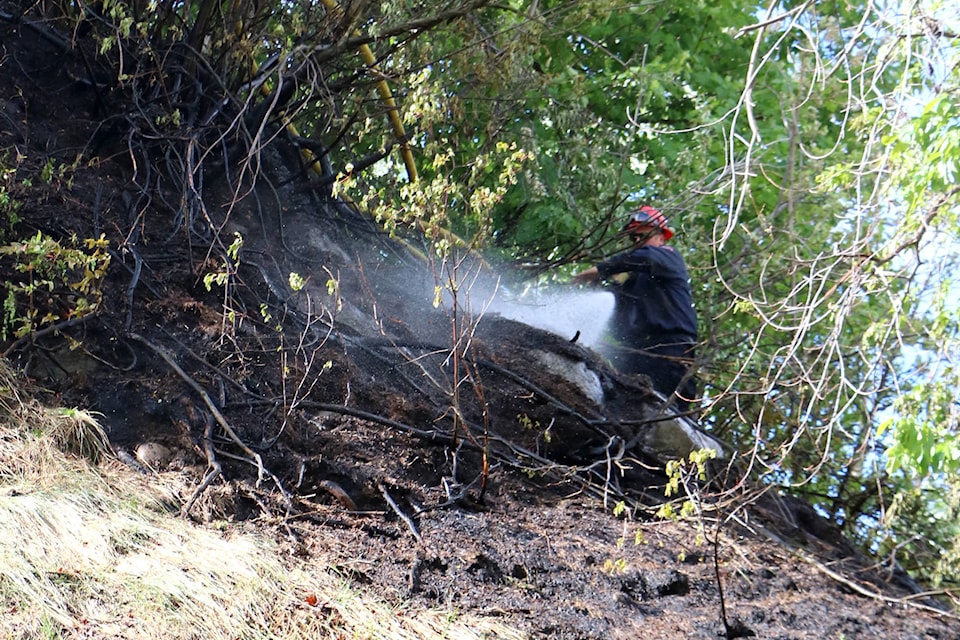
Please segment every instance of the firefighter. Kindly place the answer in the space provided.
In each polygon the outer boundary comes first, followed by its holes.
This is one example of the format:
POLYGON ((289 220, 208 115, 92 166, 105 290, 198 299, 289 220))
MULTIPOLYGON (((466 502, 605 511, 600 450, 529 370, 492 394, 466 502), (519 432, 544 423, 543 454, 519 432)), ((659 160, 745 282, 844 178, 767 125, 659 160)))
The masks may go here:
POLYGON ((614 312, 607 329, 609 337, 604 352, 618 371, 629 374, 644 374, 650 378, 655 389, 669 398, 675 395, 677 410, 687 412, 697 393, 693 372, 698 329, 686 265, 678 252, 666 244, 674 234, 662 212, 646 204, 633 212, 622 230, 632 241, 631 248, 575 275, 572 282, 579 284, 602 281, 611 284, 615 297, 614 312))

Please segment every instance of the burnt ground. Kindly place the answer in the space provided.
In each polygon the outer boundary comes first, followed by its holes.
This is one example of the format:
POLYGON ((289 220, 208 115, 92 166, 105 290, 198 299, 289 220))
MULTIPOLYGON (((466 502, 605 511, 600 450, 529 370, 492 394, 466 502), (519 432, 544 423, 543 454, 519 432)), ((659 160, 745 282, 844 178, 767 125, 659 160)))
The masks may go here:
MULTIPOLYGON (((361 218, 294 188, 277 201, 236 202, 224 229, 241 232, 246 242, 225 316, 223 291, 207 291, 201 282, 223 259, 216 250, 209 255, 157 200, 140 198, 123 144, 106 139, 93 89, 77 82, 70 56, 36 49, 34 36, 0 24, 0 144, 4 166, 18 169, 4 184, 20 204, 20 238, 40 230, 56 237, 108 235, 114 255, 99 313, 34 338, 3 343, 6 356, 47 393, 50 403, 99 410, 121 461, 178 491, 173 509, 201 523, 222 520, 277 536, 291 555, 329 563, 353 582, 409 609, 441 605, 502 621, 536 638, 938 638, 960 637, 958 620, 884 564, 863 556, 806 505, 747 492, 710 497, 704 487, 703 516, 685 521, 652 516, 665 484, 659 452, 637 446, 622 452, 605 444, 630 441, 657 407, 642 381, 620 379, 590 352, 561 338, 494 318, 456 327, 456 335, 470 337, 470 349, 452 360, 450 314, 432 309, 430 271, 361 218), (544 352, 593 372, 605 399, 591 401, 569 378, 546 371, 544 352), (283 285, 290 270, 311 276, 312 285, 297 295, 283 285), (37 178, 51 161, 70 170, 45 181, 37 178), (340 289, 330 295, 326 280, 335 279, 340 289), (209 476, 214 461, 223 473, 209 476)), ((209 211, 222 211, 232 195, 208 186, 209 211)), ((292 184, 277 154, 275 184, 292 184)))

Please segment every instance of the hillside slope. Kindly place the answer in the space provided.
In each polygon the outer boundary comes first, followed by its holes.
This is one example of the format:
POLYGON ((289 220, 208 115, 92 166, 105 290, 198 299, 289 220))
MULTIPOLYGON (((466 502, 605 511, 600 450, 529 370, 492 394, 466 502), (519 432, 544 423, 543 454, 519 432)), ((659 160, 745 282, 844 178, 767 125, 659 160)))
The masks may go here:
MULTIPOLYGON (((319 566, 363 595, 359 604, 321 602, 278 585, 291 608, 344 619, 367 598, 388 604, 398 619, 437 609, 457 620, 489 620, 489 634, 560 638, 757 636, 764 638, 953 638, 960 630, 956 620, 861 556, 808 508, 747 489, 715 495, 689 475, 683 478, 701 510, 685 521, 652 516, 666 483, 662 462, 706 445, 728 460, 732 451, 667 411, 641 380, 621 377, 569 336, 555 335, 482 311, 495 279, 480 259, 457 263, 458 297, 435 300, 435 287, 449 281, 449 265, 424 261, 415 237, 404 243, 385 235, 362 213, 327 197, 307 178, 278 130, 276 145, 262 150, 262 171, 255 188, 240 194, 230 179, 230 156, 204 173, 196 202, 175 188, 177 146, 150 146, 123 127, 136 119, 122 93, 106 95, 85 81, 82 57, 64 41, 37 37, 39 26, 1 24, 0 104, 6 189, 17 205, 16 239, 42 233, 67 243, 70 237, 109 239, 111 261, 97 314, 50 323, 31 339, 5 341, 5 356, 43 389, 46 403, 98 411, 117 456, 102 469, 117 487, 147 484, 163 490, 162 517, 183 536, 219 530, 238 542, 257 539, 298 568, 319 566)), ((74 604, 73 579, 51 582, 63 604, 55 618, 63 634, 99 638, 136 637, 136 628, 116 621, 137 611, 102 585, 74 604), (90 615, 93 606, 109 608, 109 616, 90 615)), ((445 631, 375 621, 331 625, 361 637, 440 637, 445 631)), ((1 505, 12 518, 39 486, 6 472, 1 505)), ((186 572, 204 572, 212 560, 187 547, 168 562, 186 572)), ((71 567, 47 565, 34 556, 37 575, 71 574, 71 567)), ((10 563, 26 551, 5 539, 2 558, 10 563)), ((29 521, 42 532, 63 532, 50 517, 29 521)), ((220 637, 253 637, 257 631, 231 628, 220 637)), ((26 623, 33 604, 11 603, 26 623)), ((27 638, 31 628, 10 627, 7 634, 27 638)), ((37 510, 61 511, 56 501, 40 502, 37 510)), ((182 628, 166 637, 197 637, 182 628)))

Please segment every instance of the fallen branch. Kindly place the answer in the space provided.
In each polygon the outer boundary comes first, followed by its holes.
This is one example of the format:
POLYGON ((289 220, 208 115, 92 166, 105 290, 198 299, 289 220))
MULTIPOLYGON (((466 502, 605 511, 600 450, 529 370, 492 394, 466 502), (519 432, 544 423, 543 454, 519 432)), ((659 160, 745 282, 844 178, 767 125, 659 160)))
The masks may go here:
MULTIPOLYGON (((795 553, 828 577, 846 586, 858 594, 870 598, 889 604, 897 604, 916 608, 939 616, 956 620, 960 620, 960 616, 930 605, 923 604, 915 601, 919 594, 905 597, 895 597, 887 596, 877 591, 868 588, 831 569, 799 549, 794 549, 795 553)), ((922 595, 935 595, 931 593, 922 595)))
MULTIPOLYGON (((563 481, 570 481, 574 477, 587 493, 602 500, 608 500, 610 496, 627 502, 632 506, 636 506, 620 488, 608 481, 606 468, 611 462, 617 466, 626 463, 641 464, 634 459, 607 456, 587 466, 570 466, 553 461, 495 434, 488 434, 491 444, 501 445, 513 454, 513 458, 495 450, 493 454, 494 458, 509 466, 528 473, 551 474, 563 481), (527 460, 537 465, 525 464, 522 460, 527 460), (604 471, 597 471, 598 467, 603 467, 604 471), (596 485, 590 478, 596 479, 596 485)), ((314 409, 347 415, 377 423, 392 428, 438 445, 452 446, 454 442, 452 435, 436 430, 426 430, 374 413, 343 405, 311 401, 304 401, 300 407, 314 409)), ((476 451, 480 451, 476 444, 466 441, 467 446, 476 451)), ((264 404, 273 404, 271 400, 262 400, 264 404)), ((468 427, 475 430, 477 426, 467 423, 468 427)))
POLYGON ((145 345, 166 361, 169 366, 202 398, 213 416, 234 443, 255 462, 258 469, 258 481, 262 481, 266 473, 260 456, 241 440, 239 436, 219 410, 214 402, 202 387, 176 363, 175 358, 164 349, 136 333, 130 333, 129 336, 145 345))
MULTIPOLYGON (((759 532, 769 539, 777 543, 800 558, 831 579, 847 587, 859 595, 888 604, 896 604, 911 607, 931 613, 937 616, 954 620, 960 620, 958 615, 933 606, 914 601, 918 598, 928 594, 913 594, 903 597, 888 596, 878 591, 868 588, 846 576, 831 569, 801 548, 778 535, 760 523, 753 522, 751 528, 755 531, 759 532)), ((933 593, 928 595, 937 595, 933 593)))

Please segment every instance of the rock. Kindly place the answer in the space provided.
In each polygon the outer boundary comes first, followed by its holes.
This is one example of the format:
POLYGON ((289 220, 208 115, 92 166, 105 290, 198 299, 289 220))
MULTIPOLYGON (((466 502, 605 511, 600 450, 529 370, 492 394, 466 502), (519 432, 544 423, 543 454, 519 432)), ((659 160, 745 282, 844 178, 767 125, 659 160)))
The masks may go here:
POLYGON ((640 435, 640 444, 649 450, 654 451, 660 458, 673 459, 687 458, 691 452, 703 449, 713 449, 716 453, 716 459, 721 460, 726 458, 723 444, 697 428, 688 419, 679 417, 651 423, 640 435))
POLYGON ((544 370, 565 380, 580 390, 582 394, 598 406, 603 406, 604 393, 600 378, 595 372, 588 367, 586 362, 573 360, 555 352, 533 351, 531 355, 544 370))
POLYGON ((138 460, 149 468, 155 471, 163 469, 169 464, 173 457, 173 452, 167 447, 156 442, 146 442, 139 445, 135 451, 135 455, 138 460))

